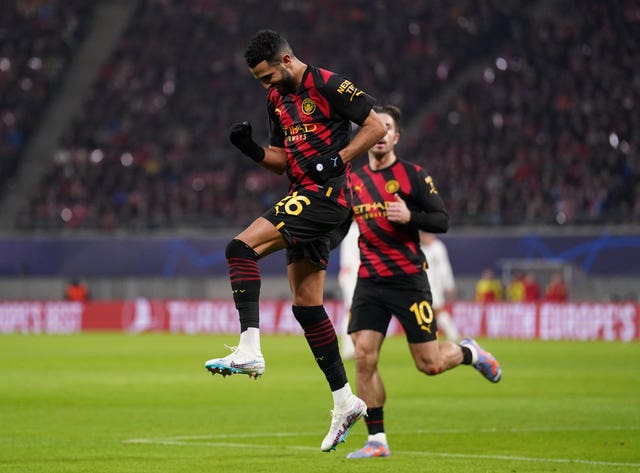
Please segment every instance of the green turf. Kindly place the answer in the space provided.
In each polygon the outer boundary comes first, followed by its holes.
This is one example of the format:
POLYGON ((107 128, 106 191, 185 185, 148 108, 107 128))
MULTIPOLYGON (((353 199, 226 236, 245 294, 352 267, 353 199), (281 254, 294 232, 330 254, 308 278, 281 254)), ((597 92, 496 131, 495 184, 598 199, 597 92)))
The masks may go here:
MULTIPOLYGON (((640 344, 484 340, 484 344, 501 359, 504 375, 502 382, 494 386, 466 365, 431 379, 415 371, 403 338, 391 338, 384 345, 381 367, 387 388, 386 425, 392 451, 390 459, 346 460, 344 454, 360 446, 366 438, 364 424, 356 425, 346 443, 330 454, 318 450, 330 423, 331 395, 301 336, 263 337, 263 349, 267 362, 267 374, 256 382, 244 376, 212 377, 202 368, 205 359, 225 354, 224 343, 235 344, 237 336, 199 336, 88 334, 77 336, 0 336, 0 472, 79 472, 272 472, 417 472, 421 471, 508 472, 561 472, 640 471, 640 344)), ((346 365, 354 385, 352 361, 346 365)))

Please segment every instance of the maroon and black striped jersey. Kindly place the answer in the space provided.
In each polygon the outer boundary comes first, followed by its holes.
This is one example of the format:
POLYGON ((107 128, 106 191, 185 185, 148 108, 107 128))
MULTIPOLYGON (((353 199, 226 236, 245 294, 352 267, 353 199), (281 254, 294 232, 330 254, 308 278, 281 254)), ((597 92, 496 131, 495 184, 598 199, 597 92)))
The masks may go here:
POLYGON ((372 170, 368 163, 351 172, 350 179, 353 196, 353 210, 360 234, 358 242, 361 262, 358 278, 380 278, 418 274, 426 269, 425 257, 420 249, 419 230, 435 233, 447 232, 448 226, 448 216, 444 204, 430 175, 418 165, 398 159, 389 167, 379 170, 372 170), (387 204, 394 201, 396 192, 405 201, 411 213, 411 221, 404 225, 392 223, 387 218, 387 204))
MULTIPOLYGON (((351 136, 351 120, 361 126, 369 114, 374 100, 348 80, 332 72, 312 66, 308 66, 303 76, 302 82, 295 93, 283 95, 271 87, 268 94, 268 104, 270 123, 270 145, 286 149, 288 162, 287 174, 291 182, 291 191, 303 188, 318 191, 318 184, 305 174, 303 169, 308 161, 318 156, 337 153, 349 143, 351 136)), ((341 176, 330 183, 336 191, 330 195, 343 206, 347 206, 349 202, 345 176, 341 176)))

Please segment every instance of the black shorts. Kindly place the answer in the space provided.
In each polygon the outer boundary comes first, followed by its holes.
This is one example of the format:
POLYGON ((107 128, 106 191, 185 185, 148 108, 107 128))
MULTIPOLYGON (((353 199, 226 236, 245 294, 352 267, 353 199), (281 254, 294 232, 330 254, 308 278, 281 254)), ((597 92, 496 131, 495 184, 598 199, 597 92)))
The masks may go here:
POLYGON ((431 305, 431 295, 425 273, 415 275, 389 278, 388 281, 363 278, 359 279, 356 286, 352 305, 348 329, 349 333, 367 329, 386 334, 392 316, 396 316, 404 330, 408 343, 421 343, 436 340, 437 325, 431 305))
POLYGON ((332 231, 350 217, 350 210, 322 194, 303 189, 286 196, 266 212, 262 216, 270 222, 280 231, 288 245, 287 252, 287 264, 302 259, 306 259, 323 269, 327 268, 329 258, 331 235, 332 231))

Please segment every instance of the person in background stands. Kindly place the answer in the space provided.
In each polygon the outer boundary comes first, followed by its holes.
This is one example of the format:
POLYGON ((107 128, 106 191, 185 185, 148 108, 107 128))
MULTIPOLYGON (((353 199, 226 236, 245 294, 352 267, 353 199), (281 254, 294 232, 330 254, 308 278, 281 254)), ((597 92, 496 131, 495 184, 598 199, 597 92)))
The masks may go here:
POLYGON ((527 272, 524 279, 525 293, 525 302, 536 302, 540 300, 541 293, 539 284, 538 284, 534 272, 527 272))
POLYGON ((485 269, 476 285, 475 292, 475 300, 478 302, 498 302, 503 300, 503 294, 502 285, 496 277, 491 269, 485 269))
POLYGON ((511 277, 509 283, 507 287, 507 300, 510 302, 523 302, 525 299, 525 281, 524 274, 521 270, 516 270, 511 273, 511 277))
POLYGON ((546 287, 544 300, 550 302, 566 302, 568 299, 568 289, 561 273, 560 272, 556 272, 552 274, 549 284, 546 287))
POLYGON ((90 294, 89 289, 86 283, 82 282, 79 278, 72 278, 68 283, 65 289, 65 300, 72 301, 76 301, 85 302, 89 300, 90 294))

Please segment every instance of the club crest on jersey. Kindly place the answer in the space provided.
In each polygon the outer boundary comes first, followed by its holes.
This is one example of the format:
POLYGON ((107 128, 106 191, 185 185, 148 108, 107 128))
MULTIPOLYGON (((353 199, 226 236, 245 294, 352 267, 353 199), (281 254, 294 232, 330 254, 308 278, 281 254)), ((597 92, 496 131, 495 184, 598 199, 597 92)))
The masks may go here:
POLYGON ((399 190, 400 186, 397 180, 391 180, 385 183, 385 189, 388 193, 393 194, 397 192, 399 190))
POLYGON ((312 115, 315 111, 317 107, 316 103, 310 98, 305 98, 302 103, 302 112, 307 115, 312 115))

